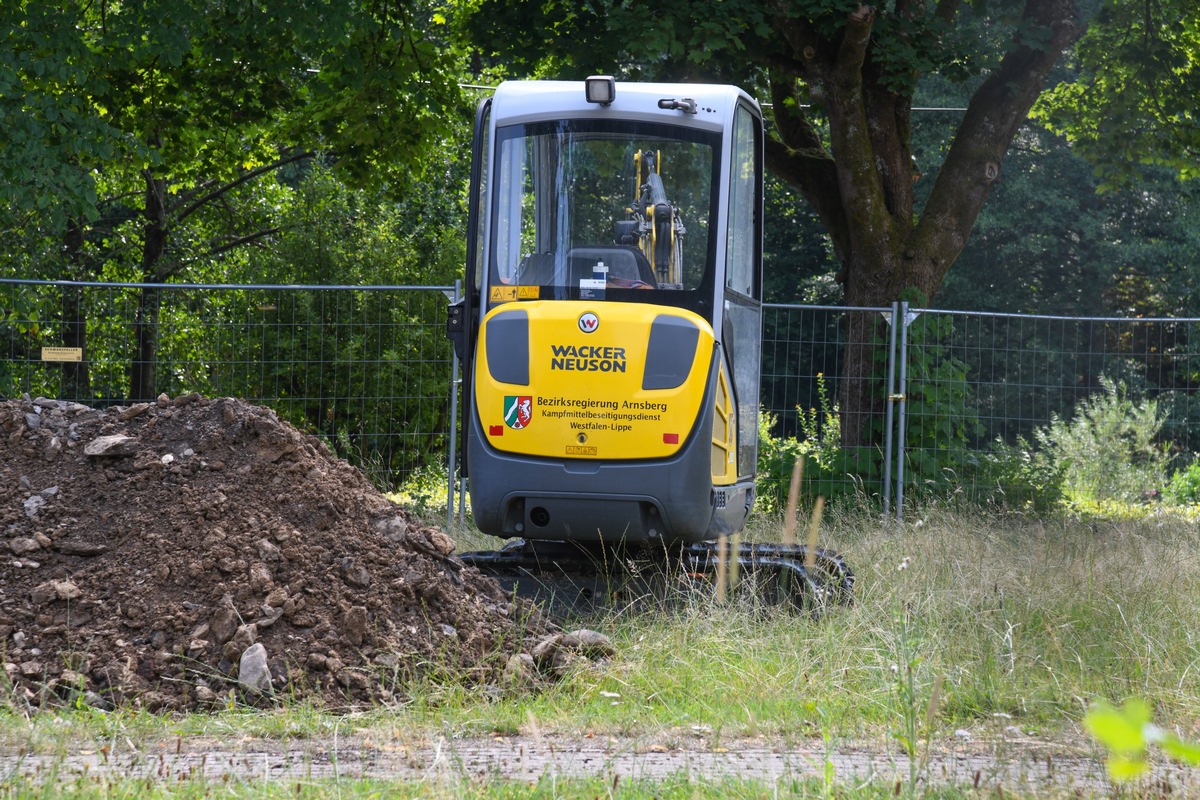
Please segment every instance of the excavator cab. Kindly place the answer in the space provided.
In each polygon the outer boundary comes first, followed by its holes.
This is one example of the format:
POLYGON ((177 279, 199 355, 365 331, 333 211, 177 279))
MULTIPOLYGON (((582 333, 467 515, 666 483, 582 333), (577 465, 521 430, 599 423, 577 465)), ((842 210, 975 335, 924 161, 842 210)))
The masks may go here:
POLYGON ((505 82, 479 106, 474 137, 465 297, 449 312, 448 333, 464 366, 461 469, 467 478, 474 521, 482 531, 499 537, 589 543, 702 543, 742 529, 754 502, 760 374, 763 135, 761 110, 748 94, 732 86, 621 83, 598 75, 581 82, 505 82))

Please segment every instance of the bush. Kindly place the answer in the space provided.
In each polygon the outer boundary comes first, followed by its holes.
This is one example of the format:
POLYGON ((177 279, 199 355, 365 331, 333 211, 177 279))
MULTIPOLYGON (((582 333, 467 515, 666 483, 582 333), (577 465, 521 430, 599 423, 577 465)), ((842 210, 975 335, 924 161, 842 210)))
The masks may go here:
POLYGON ((828 472, 836 466, 841 447, 840 407, 830 400, 823 373, 817 373, 817 389, 821 409, 813 408, 805 409, 797 406, 798 422, 804 437, 799 443, 799 450, 820 470, 828 472))
POLYGON ((1200 462, 1193 462, 1183 469, 1176 471, 1172 476, 1164 492, 1165 498, 1171 502, 1181 505, 1200 504, 1200 462))
POLYGON ((756 483, 757 497, 755 510, 768 514, 781 512, 786 508, 793 466, 802 453, 800 442, 791 437, 776 437, 771 433, 777 422, 777 415, 761 408, 758 428, 759 442, 756 483))
POLYGON ((1015 445, 1009 445, 998 437, 993 443, 991 451, 983 455, 979 462, 979 470, 976 480, 977 491, 976 500, 1015 510, 1043 513, 1052 509, 1064 499, 1064 468, 1047 452, 1035 450, 1031 443, 1019 435, 1015 445))
MULTIPOLYGON (((921 314, 909 324, 909 336, 904 453, 906 492, 941 494, 951 493, 959 487, 959 474, 969 463, 974 444, 985 430, 979 420, 974 396, 968 377, 971 366, 957 355, 953 345, 956 335, 952 317, 933 314, 921 314)), ((879 424, 879 442, 884 436, 882 419, 879 424)))
POLYGON ((388 495, 389 499, 403 506, 419 516, 445 515, 447 511, 448 485, 447 469, 444 463, 429 462, 409 473, 404 482, 396 491, 388 495))
POLYGON ((792 472, 797 459, 806 458, 801 487, 801 501, 810 502, 819 496, 829 499, 843 496, 860 494, 864 487, 878 483, 882 458, 881 452, 875 447, 845 448, 840 445, 840 426, 837 407, 831 406, 822 388, 822 409, 806 411, 798 408, 803 439, 773 436, 778 416, 764 409, 760 411, 756 510, 768 514, 780 512, 786 508, 792 472))
POLYGON ((1125 384, 1101 376, 1103 390, 1077 404, 1073 418, 1068 422, 1054 416, 1050 425, 1036 432, 1036 438, 1063 472, 1065 493, 1068 499, 1077 502, 1104 501, 1138 502, 1144 500, 1147 492, 1155 493, 1164 488, 1166 467, 1169 460, 1168 445, 1157 442, 1158 435, 1166 419, 1166 413, 1160 411, 1155 401, 1147 399, 1137 402, 1130 399, 1125 384))

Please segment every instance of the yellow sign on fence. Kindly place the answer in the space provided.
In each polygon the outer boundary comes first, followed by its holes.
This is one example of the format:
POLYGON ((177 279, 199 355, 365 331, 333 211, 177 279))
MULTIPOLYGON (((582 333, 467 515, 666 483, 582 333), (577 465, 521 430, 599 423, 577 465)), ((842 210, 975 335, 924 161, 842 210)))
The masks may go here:
POLYGON ((77 362, 82 361, 83 349, 75 347, 43 347, 41 350, 41 360, 48 362, 77 362))

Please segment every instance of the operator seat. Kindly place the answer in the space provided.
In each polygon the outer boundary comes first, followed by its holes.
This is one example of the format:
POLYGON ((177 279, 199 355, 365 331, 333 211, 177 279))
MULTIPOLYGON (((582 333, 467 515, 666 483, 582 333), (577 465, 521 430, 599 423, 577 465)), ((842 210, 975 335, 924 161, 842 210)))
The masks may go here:
POLYGON ((651 265, 644 255, 637 247, 626 245, 597 245, 572 248, 568 253, 569 271, 572 283, 577 283, 580 278, 591 278, 594 265, 602 261, 608 268, 608 278, 610 285, 616 288, 656 288, 657 284, 651 265))

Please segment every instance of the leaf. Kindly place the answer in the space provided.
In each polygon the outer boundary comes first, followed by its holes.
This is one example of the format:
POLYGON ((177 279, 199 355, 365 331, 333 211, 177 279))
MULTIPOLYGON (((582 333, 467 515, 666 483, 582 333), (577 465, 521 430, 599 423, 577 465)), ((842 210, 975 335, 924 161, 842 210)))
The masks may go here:
POLYGON ((1094 705, 1086 714, 1083 721, 1085 727, 1104 747, 1117 754, 1145 753, 1144 727, 1151 719, 1149 708, 1144 702, 1130 698, 1119 711, 1103 701, 1094 705))
POLYGON ((1200 765, 1200 744, 1186 741, 1172 735, 1167 735, 1162 740, 1161 747, 1171 758, 1189 765, 1200 765))
POLYGON ((1144 758, 1136 758, 1117 754, 1113 754, 1106 761, 1107 770, 1111 779, 1116 782, 1125 782, 1136 778, 1142 775, 1147 771, 1148 767, 1144 758))

